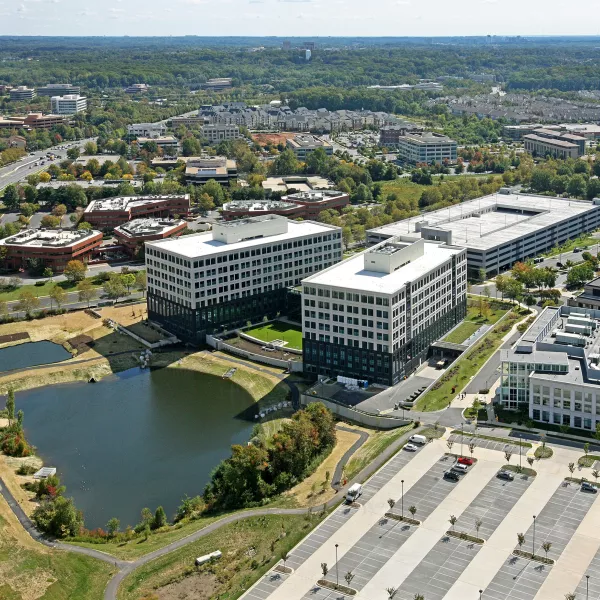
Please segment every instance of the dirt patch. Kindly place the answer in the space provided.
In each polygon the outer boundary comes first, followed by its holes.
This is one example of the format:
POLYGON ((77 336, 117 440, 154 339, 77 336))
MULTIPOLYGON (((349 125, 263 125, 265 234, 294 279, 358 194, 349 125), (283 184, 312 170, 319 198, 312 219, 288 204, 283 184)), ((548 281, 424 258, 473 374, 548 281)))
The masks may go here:
POLYGON ((211 573, 199 573, 188 576, 181 580, 162 587, 156 590, 156 597, 160 600, 209 600, 213 598, 219 586, 216 575, 211 573))
POLYGON ((29 340, 30 337, 28 332, 18 332, 20 333, 9 334, 0 336, 0 345, 2 344, 25 340, 29 340))
POLYGON ((254 142, 264 147, 270 144, 276 146, 280 144, 285 145, 288 139, 294 139, 296 136, 296 134, 291 132, 281 132, 283 133, 263 134, 265 133, 256 134, 252 134, 252 138, 254 142))
POLYGON ((125 327, 141 321, 147 313, 145 301, 140 303, 132 304, 125 306, 118 306, 104 307, 99 309, 102 319, 108 318, 113 320, 125 327))
POLYGON ((80 356, 91 349, 95 344, 94 339, 88 335, 82 334, 69 339, 68 338, 67 342, 70 346, 76 353, 77 356, 80 356))
POLYGON ((155 343, 164 340, 165 336, 161 332, 156 330, 146 321, 140 321, 126 327, 128 330, 150 343, 155 343))

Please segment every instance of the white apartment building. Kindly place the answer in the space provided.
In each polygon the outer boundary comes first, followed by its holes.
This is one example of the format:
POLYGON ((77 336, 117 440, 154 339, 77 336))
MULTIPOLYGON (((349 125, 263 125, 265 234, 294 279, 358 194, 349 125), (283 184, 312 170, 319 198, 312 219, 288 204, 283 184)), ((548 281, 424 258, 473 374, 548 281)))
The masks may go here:
POLYGON ((59 115, 71 115, 87 110, 87 98, 76 94, 70 94, 63 96, 53 96, 51 99, 51 107, 52 113, 59 115))
POLYGON ((441 163, 446 160, 452 163, 457 161, 457 142, 443 135, 430 132, 419 133, 415 132, 404 135, 398 138, 397 146, 399 159, 415 164, 420 163, 432 164, 433 163, 441 163))
POLYGON ((505 408, 516 409, 526 407, 532 420, 559 426, 595 431, 600 418, 600 310, 562 306, 546 308, 511 349, 501 351, 502 370, 500 386, 498 390, 498 400, 505 408))
POLYGON ((214 124, 207 124, 201 127, 202 136, 207 139, 211 143, 217 143, 221 141, 228 141, 237 139, 241 137, 240 135, 239 126, 231 124, 222 124, 216 123, 214 124))
POLYGON ((435 242, 406 239, 398 236, 304 279, 302 297, 304 371, 313 376, 335 377, 342 375, 392 386, 416 368, 427 354, 430 344, 437 340, 464 318, 466 311, 466 249, 435 242))
POLYGON ((167 129, 165 125, 161 123, 138 123, 134 124, 127 125, 127 135, 137 137, 156 138, 161 137, 166 133, 167 129))
POLYGON ((231 329, 252 320, 286 311, 289 287, 299 285, 303 277, 329 267, 342 259, 341 228, 310 221, 295 222, 274 214, 222 223, 215 223, 212 231, 178 238, 147 243, 145 255, 148 278, 148 308, 150 319, 158 321, 180 338, 193 343, 204 343, 206 334, 231 329))

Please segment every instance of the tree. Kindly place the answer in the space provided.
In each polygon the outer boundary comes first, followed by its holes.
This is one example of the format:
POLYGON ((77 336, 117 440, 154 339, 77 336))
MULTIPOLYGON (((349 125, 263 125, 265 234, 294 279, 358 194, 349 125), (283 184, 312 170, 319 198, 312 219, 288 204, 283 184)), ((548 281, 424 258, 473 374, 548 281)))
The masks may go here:
POLYGON ((519 281, 511 277, 507 277, 504 281, 504 294, 510 299, 514 302, 520 299, 522 295, 523 288, 523 284, 519 281))
POLYGON ((4 320, 7 318, 8 314, 8 305, 6 301, 2 300, 0 300, 0 320, 4 320))
POLYGON ((126 286, 128 293, 130 293, 130 289, 136 282, 136 278, 135 274, 131 273, 125 273, 127 274, 122 274, 120 277, 122 282, 124 286, 126 286))
POLYGON ((108 297, 116 302, 119 298, 125 296, 127 291, 125 286, 122 281, 121 276, 117 276, 113 274, 110 279, 103 284, 103 290, 108 297))
POLYGON ((481 519, 476 519, 475 522, 475 527, 477 535, 479 535, 479 531, 483 523, 481 519))
POLYGON ((425 599, 424 595, 420 594, 421 593, 416 593, 413 598, 413 600, 425 600, 425 599))
POLYGON ((71 498, 67 499, 62 496, 58 496, 53 499, 44 501, 36 507, 32 514, 32 520, 40 530, 53 536, 59 538, 78 535, 83 524, 83 518, 81 512, 76 509, 71 498))
POLYGON ((396 502, 395 501, 394 499, 390 498, 387 501, 391 511, 394 507, 396 502))
POLYGON ((350 571, 348 571, 344 576, 344 578, 348 586, 350 586, 353 579, 354 579, 355 575, 350 571))
POLYGON ((600 471, 596 469, 592 471, 592 475, 597 483, 598 479, 600 476, 600 471))
POLYGON ((321 562, 321 570, 324 578, 326 577, 329 570, 328 567, 327 563, 323 562, 322 564, 321 562))
POLYGON ((7 395, 6 403, 7 417, 10 425, 14 419, 15 413, 15 399, 14 390, 11 388, 9 388, 7 395))
POLYGON ((206 193, 202 193, 198 199, 198 206, 202 212, 206 212, 214 210, 215 204, 212 197, 206 193))
POLYGON ((159 529, 165 526, 167 522, 166 514, 163 507, 161 505, 156 509, 152 525, 152 529, 159 529))
POLYGON ((397 591, 395 587, 389 587, 385 589, 388 595, 389 600, 392 600, 394 597, 397 591))
POLYGON ((106 528, 108 533, 110 537, 114 537, 118 531, 120 527, 120 522, 118 518, 114 517, 108 521, 106 528))
POLYGON ((527 457, 527 461, 531 468, 533 466, 534 462, 535 459, 532 457, 527 457))
POLYGON ((511 463, 510 462, 512 456, 512 452, 509 450, 505 450, 504 455, 507 462, 507 463, 511 463))
POLYGON ((572 461, 570 464, 569 462, 568 468, 571 475, 572 476, 574 472, 575 468, 575 465, 572 461))
POLYGON ((40 300, 31 290, 25 289, 20 292, 19 296, 19 300, 17 304, 13 310, 17 312, 25 312, 27 316, 30 316, 33 311, 40 307, 40 300))
POLYGON ((450 453, 452 450, 453 444, 454 442, 450 440, 448 440, 446 444, 449 451, 450 453))
POLYGON ((137 290, 143 292, 143 296, 147 288, 147 274, 145 270, 138 270, 135 274, 135 286, 137 290))
POLYGON ((86 302, 89 309, 90 302, 96 295, 96 290, 90 281, 85 279, 77 285, 78 294, 78 298, 80 302, 86 302))
POLYGON ((96 143, 90 141, 85 143, 84 148, 84 154, 87 155, 93 155, 97 154, 98 150, 98 147, 96 143))
POLYGON ((552 543, 547 541, 542 544, 542 549, 544 550, 546 558, 547 558, 548 553, 550 550, 552 546, 552 543))
POLYGON ((281 556, 281 560, 282 560, 284 564, 284 568, 286 567, 286 563, 290 556, 288 551, 282 551, 281 556))
POLYGON ((576 600, 576 594, 574 593, 569 593, 565 594, 565 600, 576 600))
POLYGON ((300 169, 300 164, 292 150, 286 148, 273 162, 271 168, 273 175, 292 175, 298 173, 300 169))
POLYGON ((478 274, 480 282, 484 282, 485 281, 487 277, 487 273, 485 268, 482 267, 478 269, 478 274))
POLYGON ((66 300, 67 299, 67 295, 65 291, 59 284, 55 284, 50 290, 49 295, 52 301, 56 302, 59 310, 66 300))
POLYGON ((83 221, 79 223, 77 227, 77 230, 84 230, 89 231, 93 229, 92 225, 90 223, 83 221))
POLYGON ((417 510, 416 506, 412 505, 408 508, 408 509, 414 519, 415 513, 416 515, 417 510))
POLYGON ((87 269, 87 265, 81 261, 77 260, 73 260, 68 262, 65 268, 63 273, 69 282, 79 282, 84 280, 87 269))
POLYGON ((522 533, 518 533, 517 536, 518 543, 519 547, 522 547, 524 545, 525 541, 525 535, 522 533))
POLYGON ((587 456, 589 452, 590 448, 590 444, 589 443, 585 443, 583 447, 584 452, 585 456, 587 456))
POLYGON ((51 229, 59 227, 60 223, 60 218, 53 215, 45 215, 40 222, 40 226, 44 228, 49 228, 51 229))
POLYGON ((68 148, 66 155, 67 153, 67 158, 71 160, 75 160, 80 157, 80 152, 79 147, 68 148))
POLYGON ((576 197, 583 197, 586 192, 586 182, 584 178, 581 174, 576 174, 571 177, 567 186, 567 191, 569 195, 576 197))
POLYGON ((455 525, 458 519, 457 518, 455 515, 451 515, 449 519, 453 532, 455 528, 455 525))
POLYGON ((51 181, 51 175, 47 172, 42 172, 39 176, 40 182, 47 183, 51 181))
POLYGON ((52 214, 55 216, 60 217, 64 216, 67 212, 67 208, 65 204, 58 204, 54 206, 52 210, 52 214))
POLYGON ((200 144, 198 140, 192 136, 189 136, 184 139, 182 143, 182 150, 183 156, 189 157, 190 156, 199 156, 201 152, 201 148, 200 144))
POLYGON ((47 267, 43 269, 42 275, 43 277, 47 278, 51 281, 52 281, 54 274, 52 269, 48 267, 47 267))
POLYGON ((470 442, 468 447, 471 455, 471 457, 473 457, 474 451, 476 447, 475 443, 474 442, 470 442))
POLYGON ((583 263, 583 264, 572 267, 569 272, 567 276, 567 285, 571 287, 579 287, 589 280, 591 280, 594 274, 594 269, 590 263, 583 263))
POLYGON ((8 210, 18 210, 20 202, 20 197, 16 187, 14 184, 10 184, 5 188, 2 200, 4 204, 8 210))

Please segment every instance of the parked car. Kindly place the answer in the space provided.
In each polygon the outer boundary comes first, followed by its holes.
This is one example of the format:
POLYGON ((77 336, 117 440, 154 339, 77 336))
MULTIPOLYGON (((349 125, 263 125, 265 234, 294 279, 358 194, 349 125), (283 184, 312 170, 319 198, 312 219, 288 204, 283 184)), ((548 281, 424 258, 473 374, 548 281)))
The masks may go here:
POLYGON ((584 251, 584 248, 579 247, 575 247, 572 251, 576 253, 584 251))
POLYGON ((458 481, 460 480, 460 476, 455 472, 451 470, 444 472, 444 479, 450 480, 453 481, 458 481))
POLYGON ((423 445, 427 444, 427 439, 425 436, 416 434, 412 435, 409 439, 409 441, 414 443, 416 444, 423 445))
POLYGON ((468 466, 464 464, 456 463, 456 464, 452 466, 452 470, 459 473, 464 474, 468 471, 468 466))
POLYGON ((593 494, 597 493, 597 489, 594 485, 587 481, 582 481, 581 484, 581 491, 595 493, 593 494))
POLYGON ((408 443, 404 446, 404 450, 411 452, 414 452, 418 450, 418 448, 415 444, 409 443, 408 443))
POLYGON ((533 264, 538 264, 543 262, 544 260, 544 258, 542 257, 536 257, 533 262, 535 263, 533 264))
POLYGON ((562 262, 557 262, 557 267, 561 268, 565 267, 564 266, 562 262))
POLYGON ((461 457, 458 459, 458 463, 463 465, 470 466, 474 464, 474 460, 471 458, 465 457, 461 457))
POLYGON ((504 479, 509 481, 513 481, 514 479, 514 475, 513 473, 509 471, 502 470, 498 472, 497 477, 501 479, 504 479))

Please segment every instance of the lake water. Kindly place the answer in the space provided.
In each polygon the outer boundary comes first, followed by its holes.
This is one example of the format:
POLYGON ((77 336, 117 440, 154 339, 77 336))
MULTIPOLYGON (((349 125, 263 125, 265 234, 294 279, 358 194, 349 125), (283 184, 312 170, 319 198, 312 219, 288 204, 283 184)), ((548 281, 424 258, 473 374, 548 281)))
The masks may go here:
POLYGON ((29 342, 0 349, 0 372, 8 371, 38 365, 54 363, 69 359, 72 355, 62 346, 49 341, 41 341, 39 342, 29 342))
POLYGON ((122 527, 139 522, 141 509, 147 506, 154 511, 159 504, 163 506, 170 521, 184 495, 201 494, 213 468, 223 459, 229 456, 231 444, 247 442, 254 424, 241 416, 254 403, 246 391, 229 380, 176 368, 152 371, 135 369, 104 379, 97 383, 71 383, 16 393, 16 408, 24 410, 25 431, 30 442, 35 445, 46 466, 54 466, 77 506, 83 511, 87 528, 104 527, 113 515, 120 519, 122 527))

